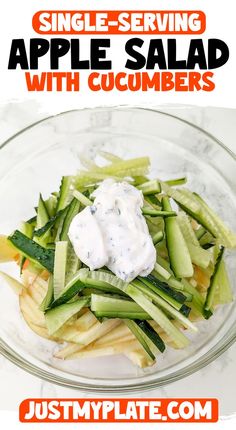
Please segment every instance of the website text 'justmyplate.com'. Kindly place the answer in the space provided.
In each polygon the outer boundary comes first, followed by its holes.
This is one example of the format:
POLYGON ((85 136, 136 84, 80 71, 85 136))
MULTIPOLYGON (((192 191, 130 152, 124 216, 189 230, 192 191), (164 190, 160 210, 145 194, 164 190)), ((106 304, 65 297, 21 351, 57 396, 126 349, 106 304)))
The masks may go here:
POLYGON ((52 399, 27 399, 22 402, 19 409, 19 417, 20 421, 25 423, 40 422, 48 423, 59 422, 79 422, 83 423, 88 422, 114 422, 118 423, 157 422, 177 422, 181 423, 188 422, 217 422, 219 415, 217 399, 137 399, 132 399, 52 399))

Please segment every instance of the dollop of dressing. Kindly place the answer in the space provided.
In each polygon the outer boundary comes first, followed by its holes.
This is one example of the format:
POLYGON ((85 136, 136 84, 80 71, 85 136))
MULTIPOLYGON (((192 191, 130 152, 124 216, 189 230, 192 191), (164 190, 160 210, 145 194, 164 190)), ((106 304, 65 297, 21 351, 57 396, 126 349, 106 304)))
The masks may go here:
POLYGON ((87 207, 74 217, 69 228, 69 237, 78 258, 92 270, 106 266, 118 277, 127 282, 129 282, 139 275, 146 276, 153 270, 156 259, 156 250, 154 246, 144 217, 141 210, 143 206, 143 194, 133 186, 125 182, 116 182, 112 179, 106 179, 101 184, 93 193, 94 201, 93 205, 87 207))

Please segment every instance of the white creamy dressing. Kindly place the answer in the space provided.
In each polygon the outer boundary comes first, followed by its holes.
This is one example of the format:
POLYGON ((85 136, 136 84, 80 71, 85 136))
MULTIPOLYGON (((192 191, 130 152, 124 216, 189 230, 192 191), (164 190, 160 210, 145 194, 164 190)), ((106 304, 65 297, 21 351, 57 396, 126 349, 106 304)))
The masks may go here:
POLYGON ((74 217, 69 228, 69 237, 78 258, 92 270, 106 266, 118 277, 127 282, 129 282, 139 275, 146 276, 153 270, 156 259, 156 250, 154 246, 144 217, 141 210, 143 206, 143 194, 133 186, 125 182, 116 182, 112 179, 106 179, 101 184, 93 193, 94 201, 93 205, 87 207, 74 217))

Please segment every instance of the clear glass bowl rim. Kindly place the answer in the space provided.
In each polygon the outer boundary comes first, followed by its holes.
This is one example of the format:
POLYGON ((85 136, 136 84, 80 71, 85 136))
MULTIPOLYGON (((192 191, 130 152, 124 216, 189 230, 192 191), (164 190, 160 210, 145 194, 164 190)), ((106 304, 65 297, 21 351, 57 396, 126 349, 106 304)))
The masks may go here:
MULTIPOLYGON (((118 387, 113 386, 79 383, 68 378, 64 378, 44 370, 22 358, 0 338, 0 353, 6 358, 18 367, 35 376, 48 382, 56 384, 65 387, 79 390, 83 392, 102 394, 121 394, 149 390, 157 388, 182 379, 198 371, 209 364, 216 359, 235 343, 236 339, 236 323, 227 335, 217 349, 213 348, 207 352, 199 359, 197 363, 191 364, 180 370, 172 373, 167 377, 156 380, 131 384, 126 386, 118 387)), ((200 127, 188 121, 170 113, 157 109, 135 106, 112 106, 110 107, 100 107, 76 109, 61 112, 55 115, 51 115, 33 123, 22 129, 10 137, 0 145, 0 150, 12 142, 15 138, 40 124, 56 117, 59 117, 74 112, 79 112, 83 111, 92 112, 110 112, 115 110, 130 111, 143 111, 155 113, 172 118, 185 124, 190 127, 195 129, 212 140, 232 157, 236 163, 236 154, 232 151, 222 142, 213 135, 200 127)))

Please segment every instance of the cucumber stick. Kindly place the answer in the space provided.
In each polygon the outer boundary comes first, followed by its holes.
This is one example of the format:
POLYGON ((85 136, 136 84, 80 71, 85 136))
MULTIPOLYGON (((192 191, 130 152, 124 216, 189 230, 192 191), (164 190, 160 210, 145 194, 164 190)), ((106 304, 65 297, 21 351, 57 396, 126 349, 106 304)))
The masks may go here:
POLYGON ((174 277, 173 272, 170 267, 168 262, 164 259, 158 255, 157 258, 157 265, 154 266, 154 270, 153 274, 158 280, 162 282, 166 282, 169 286, 175 289, 175 290, 182 291, 184 290, 184 287, 181 281, 180 281, 174 277), (169 276, 167 275, 167 271, 171 275, 169 276), (160 267, 166 271, 160 270, 160 267))
POLYGON ((204 305, 205 301, 203 297, 196 288, 191 285, 186 279, 182 279, 182 283, 183 283, 185 289, 184 292, 185 295, 189 294, 192 295, 192 304, 203 317, 203 318, 208 319, 212 316, 212 312, 210 310, 208 311, 205 310, 204 305))
POLYGON ((159 289, 150 282, 149 282, 147 278, 143 278, 143 280, 140 276, 139 280, 134 279, 133 284, 137 285, 138 288, 152 300, 157 304, 162 304, 164 299, 164 305, 166 301, 168 303, 176 309, 179 310, 181 309, 182 303, 177 302, 177 301, 163 291, 163 290, 159 289))
POLYGON ((59 223, 60 220, 68 210, 68 207, 64 208, 66 209, 61 210, 58 212, 51 218, 49 220, 44 226, 38 229, 34 232, 34 236, 36 237, 40 237, 44 235, 52 229, 55 225, 59 223))
POLYGON ((60 234, 60 241, 68 241, 67 260, 66 267, 66 271, 65 282, 67 283, 72 277, 80 267, 81 263, 74 251, 74 250, 69 240, 68 233, 70 225, 74 217, 78 214, 80 207, 81 206, 79 201, 75 198, 71 201, 71 202, 64 218, 60 234))
POLYGON ((75 273, 79 270, 81 266, 81 262, 75 253, 73 248, 70 242, 68 242, 67 256, 66 269, 65 279, 65 283, 68 283, 75 273))
POLYGON ((167 281, 171 278, 172 274, 167 271, 169 270, 167 270, 157 262, 156 262, 154 266, 154 270, 160 275, 167 281))
POLYGON ((161 208, 162 206, 160 201, 157 197, 157 196, 153 194, 151 195, 145 196, 145 202, 146 202, 150 205, 155 209, 161 208))
MULTIPOLYGON (((140 280, 144 283, 148 281, 148 284, 151 289, 154 288, 154 291, 158 290, 160 294, 162 292, 163 293, 170 298, 172 298, 179 303, 182 304, 186 301, 186 297, 183 292, 177 291, 169 286, 168 285, 167 283, 159 281, 153 274, 150 274, 146 277, 140 277, 140 280)), ((162 297, 165 298, 165 296, 162 297)))
POLYGON ((197 238, 195 233, 193 229, 189 218, 184 212, 179 212, 178 215, 177 220, 178 222, 183 235, 186 241, 191 243, 196 246, 200 247, 200 245, 197 238))
POLYGON ((212 259, 212 255, 210 251, 197 246, 196 246, 190 242, 186 241, 187 246, 188 248, 192 263, 204 269, 206 269, 209 265, 212 259))
POLYGON ((221 247, 215 265, 213 273, 210 280, 210 284, 208 289, 205 304, 205 310, 207 311, 211 310, 214 301, 214 297, 216 293, 218 284, 218 276, 219 272, 221 269, 221 265, 223 262, 224 251, 224 247, 221 247))
POLYGON ((82 193, 80 191, 76 190, 73 192, 73 196, 84 206, 89 206, 93 205, 93 202, 82 193))
MULTIPOLYGON (((169 315, 178 320, 184 325, 184 327, 191 329, 193 331, 197 332, 197 329, 188 318, 187 318, 172 305, 171 305, 169 300, 168 302, 160 296, 159 296, 152 290, 147 289, 145 284, 144 286, 141 282, 135 280, 132 284, 136 286, 142 293, 148 297, 156 304, 160 306, 163 310, 167 311, 169 315)), ((174 305, 175 300, 171 298, 171 300, 174 305)), ((180 304, 179 309, 181 309, 182 305, 181 306, 180 304)))
POLYGON ((146 339, 145 340, 145 335, 142 330, 137 323, 128 319, 126 319, 125 322, 128 327, 137 339, 145 351, 154 362, 155 360, 155 356, 150 348, 146 339))
POLYGON ((65 287, 61 292, 57 299, 52 303, 51 308, 53 308, 65 303, 66 303, 70 300, 84 288, 84 284, 80 281, 80 277, 77 272, 70 280, 65 286, 65 287))
POLYGON ((178 214, 177 220, 179 224, 181 231, 183 235, 188 248, 192 263, 193 263, 202 268, 206 268, 209 266, 212 256, 210 252, 204 249, 202 249, 199 243, 190 221, 188 217, 185 213, 182 212, 178 214))
MULTIPOLYGON (((28 222, 22 222, 20 227, 20 231, 26 236, 30 239, 32 239, 34 232, 34 225, 28 222)), ((22 274, 23 269, 25 261, 26 261, 26 258, 23 254, 20 258, 20 273, 22 274)))
POLYGON ((34 241, 26 236, 22 233, 20 231, 16 230, 8 239, 14 246, 19 252, 27 258, 36 263, 39 264, 45 268, 50 272, 53 273, 54 261, 54 250, 45 248, 38 244, 34 241))
POLYGON ((156 233, 152 235, 152 240, 154 245, 158 244, 160 242, 164 239, 164 233, 161 231, 160 231, 156 232, 156 233))
POLYGON ((40 194, 38 203, 37 216, 36 223, 36 227, 37 229, 41 228, 47 223, 49 219, 49 215, 47 210, 46 205, 43 199, 41 194, 40 194))
POLYGON ((63 176, 62 179, 61 183, 60 188, 56 210, 56 212, 58 212, 66 208, 67 205, 71 202, 74 184, 74 178, 71 176, 63 176))
POLYGON ((217 280, 218 287, 216 293, 214 297, 214 305, 223 304, 229 303, 232 302, 233 298, 232 288, 231 287, 230 282, 226 268, 225 262, 223 260, 218 271, 217 280))
POLYGON ((64 241, 59 241, 57 242, 56 243, 55 254, 54 269, 53 278, 53 282, 54 296, 55 300, 59 297, 65 286, 66 263, 67 259, 67 254, 68 242, 64 241))
POLYGON ((22 222, 20 227, 20 231, 26 236, 30 239, 33 237, 34 230, 34 226, 31 224, 27 222, 22 222))
MULTIPOLYGON (((174 217, 167 217, 169 218, 164 218, 165 222, 165 229, 167 245, 169 257, 171 268, 177 278, 192 277, 193 275, 193 268, 190 255, 185 241, 177 221, 174 217)), ((162 202, 164 211, 171 211, 172 209, 168 197, 163 197, 162 202)))
POLYGON ((170 186, 178 186, 183 185, 187 183, 187 179, 186 177, 183 177, 174 179, 166 180, 165 183, 166 184, 170 186))
POLYGON ((149 323, 145 321, 135 321, 143 332, 151 341, 158 349, 159 351, 163 353, 165 349, 165 345, 162 339, 149 323))
POLYGON ((138 305, 134 302, 129 300, 124 299, 120 299, 104 295, 91 294, 91 309, 95 314, 96 316, 103 317, 118 318, 125 319, 123 318, 145 320, 150 319, 150 316, 138 305))
POLYGON ((54 294, 53 291, 53 277, 51 274, 48 281, 48 287, 47 292, 39 308, 40 310, 44 312, 45 311, 48 309, 53 301, 54 294))
POLYGON ((85 286, 90 287, 94 287, 101 290, 105 292, 115 293, 119 293, 120 289, 123 293, 122 287, 124 284, 127 285, 126 283, 109 272, 103 271, 104 270, 93 271, 89 271, 89 269, 85 268, 79 270, 78 274, 76 276, 85 286))
MULTIPOLYGON (((41 193, 40 195, 38 205, 36 223, 36 230, 38 230, 42 228, 47 224, 49 220, 49 216, 46 205, 43 199, 41 193)), ((34 240, 38 243, 43 246, 46 246, 50 236, 50 233, 48 229, 42 236, 38 237, 39 236, 34 236, 34 240)))
POLYGON ((153 180, 146 182, 137 186, 137 187, 141 192, 142 190, 143 195, 148 195, 157 194, 161 192, 161 188, 159 183, 160 182, 156 180, 153 180))
POLYGON ((71 202, 67 210, 65 217, 63 221, 62 228, 60 234, 60 241, 67 241, 68 239, 68 233, 70 225, 74 217, 78 214, 80 207, 80 203, 75 197, 71 202))
POLYGON ((46 200, 45 199, 45 204, 47 212, 48 212, 49 218, 51 218, 55 216, 57 204, 57 200, 56 196, 52 195, 46 200))
POLYGON ((49 335, 53 334, 73 316, 79 312, 82 308, 89 305, 90 299, 87 297, 82 297, 73 302, 64 304, 50 310, 46 311, 45 316, 46 324, 48 331, 49 335))
POLYGON ((142 210, 143 215, 145 215, 153 217, 173 217, 177 216, 177 213, 175 211, 169 210, 157 210, 147 207, 143 207, 142 210))
POLYGON ((195 232, 196 237, 199 242, 205 234, 206 232, 206 231, 204 227, 200 226, 195 232))
POLYGON ((228 248, 236 248, 236 236, 225 224, 219 217, 198 195, 193 193, 187 189, 177 190, 170 187, 166 184, 162 183, 162 187, 165 192, 176 201, 177 204, 188 214, 193 218, 210 233, 216 238, 217 238, 222 245, 228 248))
POLYGON ((187 346, 189 342, 188 340, 181 331, 177 329, 174 325, 162 311, 158 307, 153 304, 151 300, 146 297, 141 291, 139 291, 137 287, 131 284, 126 288, 126 293, 149 314, 152 318, 171 338, 178 348, 183 348, 187 346))
POLYGON ((90 272, 88 269, 81 269, 77 275, 81 280, 82 282, 86 282, 86 278, 88 279, 92 277, 97 278, 101 281, 103 281, 115 287, 125 293, 137 303, 144 311, 148 313, 165 332, 171 337, 178 348, 182 348, 188 345, 188 339, 176 328, 164 313, 161 309, 154 305, 150 299, 145 296, 142 292, 138 290, 137 286, 133 285, 134 281, 130 284, 128 284, 115 276, 107 272, 99 271, 90 272))

